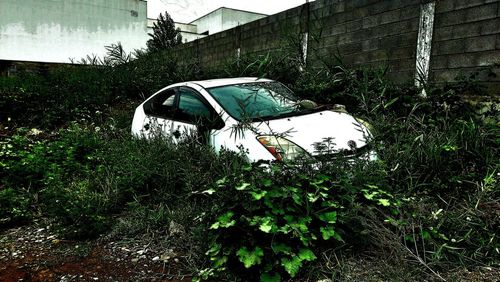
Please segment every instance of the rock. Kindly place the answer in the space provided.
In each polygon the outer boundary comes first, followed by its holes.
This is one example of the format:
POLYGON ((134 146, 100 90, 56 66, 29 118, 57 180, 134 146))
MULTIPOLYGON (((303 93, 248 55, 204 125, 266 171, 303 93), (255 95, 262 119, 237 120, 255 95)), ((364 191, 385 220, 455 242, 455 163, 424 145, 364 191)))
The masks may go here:
POLYGON ((157 261, 161 258, 159 256, 155 256, 152 260, 153 261, 157 261))
POLYGON ((170 235, 178 234, 182 234, 185 233, 184 227, 181 225, 177 223, 172 220, 170 223, 169 227, 169 231, 170 235))

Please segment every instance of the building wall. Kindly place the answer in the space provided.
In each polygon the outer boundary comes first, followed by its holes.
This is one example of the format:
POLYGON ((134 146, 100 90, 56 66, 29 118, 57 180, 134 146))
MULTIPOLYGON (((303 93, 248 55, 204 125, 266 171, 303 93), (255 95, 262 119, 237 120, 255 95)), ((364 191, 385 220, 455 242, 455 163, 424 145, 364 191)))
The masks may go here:
POLYGON ((147 2, 139 0, 0 0, 0 60, 63 63, 70 62, 70 58, 77 60, 92 54, 103 56, 106 51, 104 46, 119 42, 129 51, 145 47, 147 39, 147 2))
POLYGON ((205 35, 200 34, 199 35, 197 26, 193 24, 189 24, 179 23, 176 22, 175 25, 176 29, 179 29, 182 37, 182 42, 188 42, 205 37, 207 36, 205 35))
POLYGON ((263 18, 267 16, 267 15, 260 14, 243 11, 226 8, 222 8, 222 28, 217 31, 213 31, 212 33, 218 32, 236 27, 236 26, 244 24, 263 18))
MULTIPOLYGON (((187 54, 191 57, 197 57, 200 64, 207 66, 216 66, 235 58, 238 53, 242 55, 265 54, 274 50, 287 48, 293 51, 300 49, 300 36, 306 32, 309 34, 307 64, 313 66, 331 62, 337 55, 348 67, 388 66, 390 77, 396 82, 412 82, 416 74, 416 55, 420 16, 421 2, 425 4, 434 1, 396 0, 318 0, 309 4, 298 7, 227 30, 178 47, 178 55, 187 54)), ((430 70, 430 80, 435 82, 454 81, 460 73, 467 75, 479 70, 483 75, 478 78, 487 84, 493 92, 500 93, 499 77, 500 51, 500 0, 440 0, 434 2, 436 9, 434 16, 434 35, 431 43, 430 70)))
POLYGON ((239 25, 243 24, 260 19, 266 17, 266 15, 233 9, 222 7, 208 14, 197 19, 190 23, 196 25, 198 33, 203 33, 209 30, 209 34, 213 34, 229 29, 233 28, 239 25))
POLYGON ((204 33, 208 31, 212 34, 218 32, 222 30, 222 17, 223 11, 222 9, 218 9, 198 19, 191 22, 190 24, 196 25, 197 27, 197 32, 200 33, 204 33))

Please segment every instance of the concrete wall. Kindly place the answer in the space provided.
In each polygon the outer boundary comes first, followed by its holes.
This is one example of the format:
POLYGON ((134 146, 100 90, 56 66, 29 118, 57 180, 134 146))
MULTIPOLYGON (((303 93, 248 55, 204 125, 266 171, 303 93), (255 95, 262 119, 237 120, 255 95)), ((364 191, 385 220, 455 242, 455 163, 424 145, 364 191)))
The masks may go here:
POLYGON ((366 1, 335 1, 319 2, 311 7, 313 25, 322 27, 321 40, 317 43, 313 40, 310 48, 317 50, 317 58, 310 58, 317 61, 330 58, 333 54, 338 54, 347 65, 354 67, 385 65, 389 67, 390 75, 396 80, 400 82, 412 79, 415 71, 415 59, 419 21, 420 1, 410 0, 397 0, 375 1, 364 0, 366 1))
POLYGON ((432 80, 439 81, 450 81, 461 75, 467 76, 477 73, 476 79, 487 83, 500 94, 500 1, 470 0, 456 0, 454 1, 437 1, 436 6, 436 17, 434 27, 434 33, 430 75, 432 80), (492 67, 495 63, 499 65, 492 67))
MULTIPOLYGON (((191 57, 197 57, 203 66, 216 66, 236 57, 238 53, 242 55, 257 54, 265 54, 270 51, 287 48, 297 52, 301 47, 302 34, 308 33, 307 55, 307 64, 313 67, 332 60, 338 54, 345 64, 352 67, 381 66, 389 66, 389 76, 396 82, 408 82, 414 80, 416 72, 416 57, 422 4, 434 1, 426 0, 318 0, 309 4, 298 7, 227 30, 180 46, 177 51, 180 56, 187 53, 191 57)), ((433 28, 434 34, 431 41, 430 66, 430 80, 435 82, 452 81, 460 74, 469 74, 474 71, 491 69, 490 74, 479 78, 500 93, 498 82, 500 75, 499 69, 491 66, 500 62, 500 0, 440 0, 435 2, 434 24, 433 28)))
POLYGON ((147 2, 140 0, 0 0, 0 60, 21 61, 52 62, 59 63, 70 62, 70 58, 78 60, 88 55, 95 54, 102 57, 106 51, 104 46, 120 41, 127 51, 144 47, 148 39, 147 32, 147 2))

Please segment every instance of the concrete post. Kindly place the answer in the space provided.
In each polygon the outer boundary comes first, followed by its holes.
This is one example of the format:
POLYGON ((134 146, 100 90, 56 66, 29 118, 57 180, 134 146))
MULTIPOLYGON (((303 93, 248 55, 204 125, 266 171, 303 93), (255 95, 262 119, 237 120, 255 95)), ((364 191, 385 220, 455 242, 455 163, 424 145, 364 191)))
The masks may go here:
POLYGON ((236 48, 236 58, 238 68, 240 66, 241 52, 241 26, 239 25, 235 28, 236 38, 235 46, 236 48))
POLYGON ((301 58, 301 64, 299 67, 300 71, 304 71, 307 66, 308 46, 309 36, 310 14, 310 4, 308 0, 306 0, 306 2, 302 7, 301 13, 302 12, 301 18, 302 20, 300 28, 301 36, 300 40, 301 44, 301 48, 300 52, 301 58))
POLYGON ((421 94, 419 94, 423 97, 427 97, 427 94, 424 87, 427 82, 429 74, 431 54, 431 50, 433 33, 434 16, 435 12, 435 0, 427 3, 422 3, 420 6, 420 16, 418 37, 416 55, 416 63, 415 82, 415 86, 422 89, 421 94))

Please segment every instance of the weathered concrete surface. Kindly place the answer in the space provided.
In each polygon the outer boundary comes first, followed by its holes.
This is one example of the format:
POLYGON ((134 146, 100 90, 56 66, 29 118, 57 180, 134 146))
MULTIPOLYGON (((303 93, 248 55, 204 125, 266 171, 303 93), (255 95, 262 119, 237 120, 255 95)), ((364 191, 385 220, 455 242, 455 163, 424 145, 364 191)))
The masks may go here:
POLYGON ((85 56, 94 54, 100 56, 105 54, 105 45, 121 42, 127 51, 144 47, 148 39, 147 32, 147 2, 139 0, 5 0, 0 0, 0 60, 21 61, 52 62, 59 63, 70 62, 70 58, 78 60, 85 56))

